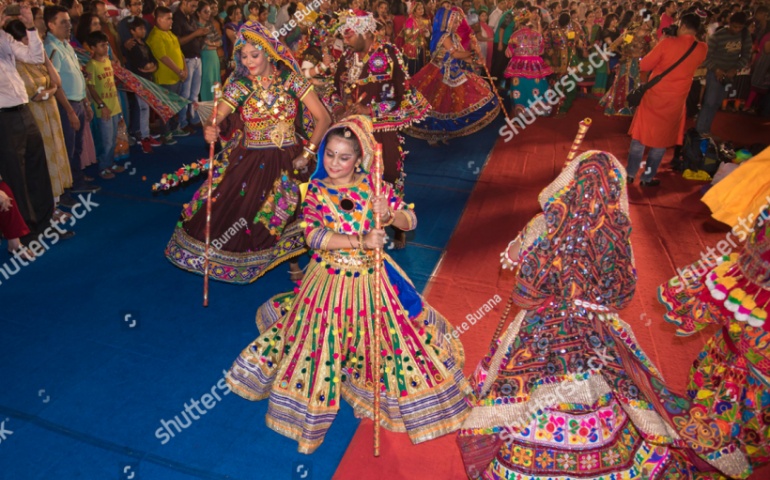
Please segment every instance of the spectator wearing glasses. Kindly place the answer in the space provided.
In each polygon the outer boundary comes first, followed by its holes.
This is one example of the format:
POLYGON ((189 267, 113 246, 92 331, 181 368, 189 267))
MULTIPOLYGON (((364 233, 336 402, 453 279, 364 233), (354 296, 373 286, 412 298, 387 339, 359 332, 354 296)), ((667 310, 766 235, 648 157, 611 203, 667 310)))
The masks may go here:
POLYGON ((44 8, 44 20, 49 31, 45 39, 45 51, 51 62, 61 78, 61 93, 57 93, 58 106, 73 179, 72 193, 85 193, 99 191, 100 187, 86 183, 84 174, 81 168, 81 155, 83 151, 84 139, 84 134, 93 116, 90 105, 86 104, 86 82, 76 54, 69 42, 72 29, 69 14, 64 7, 54 5, 44 8))

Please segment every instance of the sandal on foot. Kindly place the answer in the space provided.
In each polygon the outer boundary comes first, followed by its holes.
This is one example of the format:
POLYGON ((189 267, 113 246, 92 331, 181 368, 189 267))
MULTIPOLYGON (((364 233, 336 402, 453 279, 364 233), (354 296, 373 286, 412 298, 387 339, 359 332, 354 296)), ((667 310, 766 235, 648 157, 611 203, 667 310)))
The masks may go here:
POLYGON ((72 217, 72 215, 61 210, 57 208, 56 208, 52 216, 52 219, 57 223, 64 224, 68 222, 72 217))
POLYGON ((13 256, 17 256, 15 255, 18 254, 19 258, 29 261, 34 261, 36 257, 34 253, 25 245, 21 245, 14 250, 8 249, 8 253, 13 256))

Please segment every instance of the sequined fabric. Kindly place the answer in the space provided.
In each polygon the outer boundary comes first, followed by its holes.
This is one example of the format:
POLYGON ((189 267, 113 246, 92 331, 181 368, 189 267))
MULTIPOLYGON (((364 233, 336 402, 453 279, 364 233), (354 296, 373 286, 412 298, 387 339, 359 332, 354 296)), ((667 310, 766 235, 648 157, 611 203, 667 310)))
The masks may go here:
POLYGON ((512 297, 515 303, 524 308, 492 347, 470 380, 479 399, 457 437, 470 478, 499 479, 520 478, 535 479, 574 478, 645 479, 693 478, 694 469, 680 448, 684 446, 669 417, 686 410, 688 402, 668 391, 658 370, 642 350, 628 325, 615 313, 631 300, 636 284, 625 183, 625 170, 611 154, 590 150, 571 162, 539 198, 544 213, 535 217, 522 234, 516 285, 512 297))

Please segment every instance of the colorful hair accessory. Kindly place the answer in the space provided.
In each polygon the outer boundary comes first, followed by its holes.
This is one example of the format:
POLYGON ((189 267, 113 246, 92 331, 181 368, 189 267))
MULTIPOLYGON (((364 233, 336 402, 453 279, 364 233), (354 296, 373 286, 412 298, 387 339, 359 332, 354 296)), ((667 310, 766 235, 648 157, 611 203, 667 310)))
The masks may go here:
POLYGON ((252 45, 256 48, 265 52, 270 60, 283 63, 298 75, 302 75, 301 69, 291 52, 285 45, 275 38, 272 35, 267 29, 257 22, 248 21, 239 29, 235 44, 233 48, 233 59, 236 65, 236 69, 231 76, 244 77, 248 75, 247 71, 242 63, 238 53, 247 43, 252 45))
POLYGON ((357 15, 355 12, 351 11, 345 15, 345 22, 340 26, 339 31, 344 37, 348 30, 351 30, 358 35, 363 35, 367 33, 375 33, 377 29, 377 25, 372 13, 368 13, 361 15, 357 15))

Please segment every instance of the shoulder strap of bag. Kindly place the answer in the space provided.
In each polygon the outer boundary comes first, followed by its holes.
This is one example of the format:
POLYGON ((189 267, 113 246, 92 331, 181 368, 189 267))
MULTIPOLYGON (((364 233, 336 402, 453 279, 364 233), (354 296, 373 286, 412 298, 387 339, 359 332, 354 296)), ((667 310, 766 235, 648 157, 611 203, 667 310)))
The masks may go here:
POLYGON ((663 72, 657 76, 647 82, 646 86, 648 89, 657 84, 664 76, 668 74, 679 65, 693 52, 699 42, 696 40, 680 59, 663 72))

